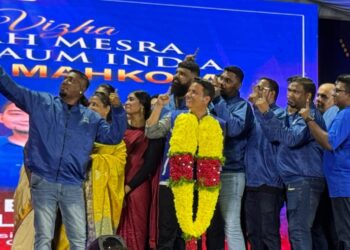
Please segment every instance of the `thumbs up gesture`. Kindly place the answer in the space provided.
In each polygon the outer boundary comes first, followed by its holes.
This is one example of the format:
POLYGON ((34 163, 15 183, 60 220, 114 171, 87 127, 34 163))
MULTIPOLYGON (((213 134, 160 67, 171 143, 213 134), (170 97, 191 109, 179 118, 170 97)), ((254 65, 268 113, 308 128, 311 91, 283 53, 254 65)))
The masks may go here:
POLYGON ((119 96, 117 91, 116 89, 115 93, 111 93, 109 96, 110 102, 113 107, 119 107, 121 104, 119 96))

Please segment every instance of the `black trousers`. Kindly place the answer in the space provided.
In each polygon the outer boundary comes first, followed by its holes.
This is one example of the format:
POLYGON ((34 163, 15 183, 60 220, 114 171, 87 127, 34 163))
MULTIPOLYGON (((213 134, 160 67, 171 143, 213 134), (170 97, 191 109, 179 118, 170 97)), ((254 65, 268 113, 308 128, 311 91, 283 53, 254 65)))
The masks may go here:
POLYGON ((336 232, 335 227, 334 218, 332 210, 331 200, 328 193, 328 189, 326 189, 322 194, 320 202, 318 207, 313 225, 311 230, 312 236, 313 250, 333 250, 337 248, 338 241, 336 232))
POLYGON ((219 202, 218 202, 210 225, 207 230, 206 235, 206 246, 207 250, 224 250, 225 242, 224 221, 221 214, 219 202))
POLYGON ((337 250, 350 250, 350 197, 345 197, 347 198, 331 198, 333 212, 335 224, 336 232, 337 232, 338 242, 337 250))
POLYGON ((182 238, 182 232, 179 225, 177 221, 176 215, 173 198, 173 194, 170 188, 161 184, 159 187, 159 208, 158 227, 159 235, 157 247, 157 250, 185 250, 185 242, 182 238))
MULTIPOLYGON (((158 225, 159 235, 157 247, 157 250, 185 250, 185 242, 182 237, 182 232, 180 227, 177 221, 173 198, 173 194, 170 188, 161 184, 159 187, 159 210, 158 225)), ((224 234, 224 226, 222 217, 218 205, 217 205, 215 213, 210 226, 207 231, 206 244, 208 250, 223 250, 224 248, 225 235, 224 234)), ((194 199, 194 211, 196 211, 197 204, 197 195, 195 192, 194 199)), ((202 250, 201 249, 202 240, 197 241, 198 250, 202 250)))
POLYGON ((244 207, 245 211, 246 230, 248 241, 250 244, 252 250, 281 250, 281 243, 279 230, 280 226, 280 211, 283 205, 283 189, 273 188, 273 187, 268 190, 257 188, 251 189, 247 188, 244 207))

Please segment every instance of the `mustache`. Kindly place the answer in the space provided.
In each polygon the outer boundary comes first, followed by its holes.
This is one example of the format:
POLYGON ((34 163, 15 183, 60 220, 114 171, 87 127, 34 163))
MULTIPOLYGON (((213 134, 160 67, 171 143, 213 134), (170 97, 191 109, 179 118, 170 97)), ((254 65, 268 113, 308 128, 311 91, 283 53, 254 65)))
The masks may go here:
POLYGON ((188 86, 184 85, 183 85, 179 83, 174 82, 171 87, 171 94, 173 94, 178 97, 182 97, 186 94, 188 90, 188 86))

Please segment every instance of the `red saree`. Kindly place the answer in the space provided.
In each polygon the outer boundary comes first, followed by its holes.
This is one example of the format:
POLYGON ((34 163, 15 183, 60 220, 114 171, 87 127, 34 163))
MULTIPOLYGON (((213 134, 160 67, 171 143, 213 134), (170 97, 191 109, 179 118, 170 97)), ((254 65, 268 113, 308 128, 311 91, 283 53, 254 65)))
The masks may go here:
MULTIPOLYGON (((151 200, 151 184, 149 178, 125 196, 125 206, 123 209, 121 219, 117 233, 122 236, 126 243, 128 249, 135 250, 142 250, 146 249, 148 238, 149 212, 151 200)), ((135 175, 143 165, 144 161, 144 154, 148 146, 148 140, 144 134, 144 128, 138 129, 128 129, 125 134, 124 139, 127 149, 127 160, 125 172, 125 183, 128 183, 135 175)))

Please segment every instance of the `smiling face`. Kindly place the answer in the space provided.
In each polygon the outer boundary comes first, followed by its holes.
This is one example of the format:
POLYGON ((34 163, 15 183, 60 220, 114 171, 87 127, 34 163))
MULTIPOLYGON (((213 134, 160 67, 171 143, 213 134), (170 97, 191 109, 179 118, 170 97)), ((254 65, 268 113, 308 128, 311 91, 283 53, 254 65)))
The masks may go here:
POLYGON ((142 110, 144 109, 142 104, 141 104, 139 100, 135 95, 134 93, 130 93, 128 96, 127 100, 124 106, 126 113, 129 115, 141 114, 143 112, 142 110))
POLYGON ((186 104, 187 108, 193 111, 205 109, 207 108, 208 104, 210 101, 210 97, 205 95, 204 93, 204 89, 202 85, 195 82, 190 86, 190 87, 185 97, 186 99, 186 104))
POLYGON ((13 103, 9 103, 5 108, 3 113, 0 113, 0 122, 4 124, 4 126, 16 132, 25 134, 29 132, 29 115, 20 109, 13 103))

